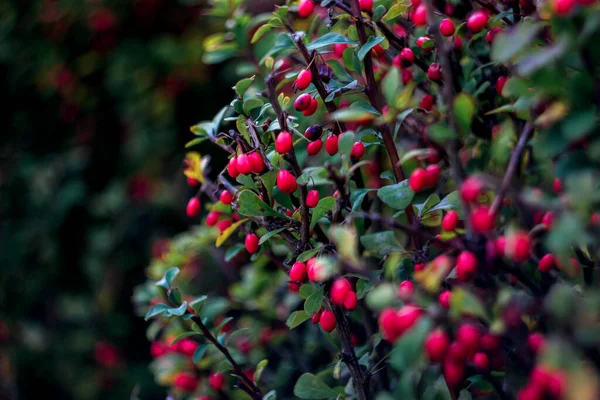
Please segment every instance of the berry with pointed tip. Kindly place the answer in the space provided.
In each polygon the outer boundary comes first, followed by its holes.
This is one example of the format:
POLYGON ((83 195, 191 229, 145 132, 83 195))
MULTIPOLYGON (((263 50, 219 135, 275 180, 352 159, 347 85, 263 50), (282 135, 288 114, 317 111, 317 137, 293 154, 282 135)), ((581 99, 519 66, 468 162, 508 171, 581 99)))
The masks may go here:
POLYGON ((409 185, 414 192, 419 192, 426 188, 426 171, 421 168, 416 168, 411 174, 409 181, 409 185))
POLYGON ((278 135, 275 141, 275 147, 276 151, 280 154, 286 154, 292 149, 293 145, 293 139, 290 133, 286 131, 281 131, 278 135))
POLYGON ((301 70, 296 79, 296 87, 300 90, 305 90, 309 86, 312 81, 312 74, 310 70, 306 69, 302 70, 302 72, 301 70))
POLYGON ((438 302, 442 308, 447 309, 451 308, 450 307, 451 295, 453 294, 449 291, 447 290, 445 291, 444 291, 439 295, 438 302))
POLYGON ((373 4, 373 0, 359 0, 360 11, 369 12, 372 10, 373 4))
POLYGON ((438 182, 441 175, 441 171, 440 167, 436 164, 431 164, 426 168, 425 173, 425 181, 426 187, 430 188, 436 186, 438 182))
POLYGON ((423 37, 419 37, 416 41, 417 46, 422 49, 426 51, 432 51, 434 46, 433 45, 433 41, 427 36, 421 36, 423 37))
POLYGON ((443 217, 442 222, 442 229, 447 232, 453 232, 456 228, 458 224, 459 218, 458 214, 455 210, 451 210, 443 217))
POLYGON ((353 161, 357 161, 361 159, 363 156, 365 152, 365 147, 363 143, 361 142, 355 142, 353 145, 350 156, 353 161))
POLYGON ((401 299, 405 301, 409 299, 413 296, 414 292, 414 283, 408 280, 403 280, 400 284, 398 288, 398 294, 400 298, 401 299))
POLYGON ((480 352, 475 354, 473 359, 473 363, 475 367, 478 371, 487 371, 489 367, 489 361, 488 356, 484 353, 480 352))
POLYGON ((262 156, 258 153, 254 152, 247 155, 250 161, 252 168, 252 172, 256 174, 260 173, 264 170, 265 166, 262 156))
POLYGON ((459 281, 466 282, 472 279, 476 273, 478 264, 476 256, 472 252, 468 251, 464 251, 457 257, 456 264, 456 274, 459 281))
POLYGON ((216 372, 214 372, 209 375, 209 384, 213 390, 219 392, 224 388, 225 384, 225 378, 223 374, 216 372))
POLYGON ((543 347, 545 343, 545 339, 543 335, 541 333, 537 332, 533 332, 528 336, 527 343, 528 348, 535 354, 537 354, 543 347))
POLYGON ((321 316, 321 315, 323 311, 321 310, 318 311, 318 312, 312 315, 311 320, 312 323, 315 324, 319 323, 321 316))
POLYGON ((561 16, 567 16, 572 11, 575 6, 576 1, 574 0, 553 0, 552 3, 552 7, 556 15, 561 16))
POLYGON ((424 4, 419 4, 413 11, 411 15, 411 22, 418 27, 422 27, 427 25, 427 10, 424 4))
POLYGON ((332 156, 338 153, 338 136, 334 135, 330 135, 326 140, 325 144, 325 148, 327 153, 332 156))
POLYGON ((314 98, 311 97, 310 100, 310 104, 307 109, 303 110, 302 113, 303 115, 307 117, 313 115, 316 111, 318 107, 318 101, 314 98))
POLYGON ((226 190, 223 190, 220 195, 220 199, 221 203, 228 205, 232 203, 234 198, 233 194, 226 190))
POLYGON ((421 100, 419 106, 422 109, 426 111, 431 111, 434 101, 433 97, 430 95, 425 95, 421 100))
POLYGON ((357 306, 358 302, 357 293, 353 291, 349 291, 343 304, 346 309, 349 310, 354 310, 357 306))
POLYGON ((445 18, 440 23, 440 33, 444 36, 448 37, 453 35, 455 30, 455 26, 453 21, 451 19, 445 18))
POLYGON ((311 106, 312 98, 308 93, 303 93, 297 97, 294 103, 294 108, 298 111, 304 111, 308 109, 311 106))
POLYGON ((245 237, 245 246, 248 253, 252 254, 256 253, 259 249, 259 239, 257 235, 255 234, 250 234, 245 237))
POLYGON ((467 19, 467 27, 471 32, 475 33, 479 32, 487 25, 488 19, 488 15, 482 10, 477 10, 467 19))
POLYGON ((443 361, 446 354, 450 345, 450 340, 447 334, 441 329, 437 329, 432 332, 428 334, 424 342, 425 353, 430 361, 436 363, 443 361))
POLYGON ((322 134, 322 128, 320 125, 316 124, 317 125, 312 125, 308 127, 305 131, 304 136, 310 141, 314 141, 320 138, 322 134))
POLYGON ((186 208, 186 213, 188 217, 192 218, 197 216, 200 212, 201 208, 201 204, 200 199, 196 197, 192 197, 188 202, 186 208))
POLYGON ((237 158, 237 165, 239 173, 243 175, 247 175, 251 173, 252 171, 252 165, 247 155, 245 154, 240 154, 237 158))
POLYGON ((486 41, 490 44, 492 44, 494 39, 496 35, 502 31, 502 28, 498 27, 495 27, 491 29, 486 33, 486 41))
POLYGON ((333 283, 330 290, 330 297, 333 304, 339 305, 343 304, 348 294, 352 289, 350 282, 345 278, 337 278, 333 283))
POLYGON ((319 323, 322 329, 327 332, 331 332, 335 329, 336 325, 336 321, 335 316, 333 312, 328 310, 326 310, 322 312, 319 323))
POLYGON ((228 219, 226 219, 220 221, 217 226, 220 233, 222 233, 232 225, 232 221, 228 219))
POLYGON ((296 191, 297 187, 297 183, 296 179, 289 171, 285 170, 280 170, 277 175, 276 182, 277 186, 283 193, 290 194, 296 191))
POLYGON ((498 78, 496 82, 496 93, 500 96, 502 96, 502 93, 505 85, 508 80, 508 78, 504 76, 502 76, 498 78))
POLYGON ((206 219, 206 225, 210 227, 212 227, 216 225, 219 220, 222 214, 217 211, 210 211, 207 216, 206 219))
POLYGON ((495 220, 495 216, 491 214, 489 208, 484 206, 482 206, 475 209, 471 212, 470 219, 471 224, 473 229, 475 233, 482 234, 488 233, 494 228, 495 220))
POLYGON ((193 187, 197 187, 200 183, 199 181, 193 178, 189 177, 187 177, 187 182, 188 186, 193 187))
POLYGON ((237 161, 237 157, 234 156, 234 157, 230 159, 227 169, 230 176, 230 177, 235 178, 240 175, 238 168, 237 161))
POLYGON ((298 13, 301 18, 307 18, 312 15, 313 12, 315 8, 315 6, 312 0, 301 0, 298 6, 298 13))
POLYGON ((290 279, 291 280, 295 282, 303 282, 306 278, 306 264, 302 262, 295 262, 290 269, 289 275, 290 279))
POLYGON ((323 141, 319 139, 312 142, 307 145, 307 153, 309 156, 313 156, 317 155, 320 151, 323 145, 323 141))
POLYGON ((435 82, 439 82, 442 80, 442 76, 441 65, 438 63, 434 62, 429 66, 427 71, 427 75, 430 80, 435 82))
POLYGON ((319 201, 319 192, 316 190, 311 190, 307 193, 306 204, 309 208, 313 208, 316 207, 319 201))

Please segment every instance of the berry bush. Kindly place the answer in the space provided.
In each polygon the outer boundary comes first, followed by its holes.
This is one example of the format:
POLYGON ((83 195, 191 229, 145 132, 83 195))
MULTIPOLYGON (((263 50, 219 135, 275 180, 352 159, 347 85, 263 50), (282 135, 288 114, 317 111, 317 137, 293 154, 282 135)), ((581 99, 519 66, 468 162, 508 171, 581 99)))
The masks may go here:
POLYGON ((241 78, 233 88, 232 101, 213 118, 190 128, 195 136, 186 147, 208 142, 211 151, 187 153, 184 172, 193 193, 185 209, 197 226, 173 239, 167 250, 148 267, 149 281, 137 289, 134 302, 148 321, 155 377, 178 399, 240 398, 365 399, 596 399, 600 397, 600 298, 598 270, 600 254, 600 141, 598 121, 600 102, 600 7, 597 1, 572 0, 528 1, 357 0, 289 1, 268 13, 257 12, 249 2, 216 0, 205 18, 221 20, 226 30, 205 40, 206 58, 216 62, 231 60, 241 78), (184 263, 191 257, 220 259, 228 288, 219 291, 219 281, 209 274, 194 280, 186 279, 184 263), (209 160, 224 155, 229 159, 222 169, 209 160))

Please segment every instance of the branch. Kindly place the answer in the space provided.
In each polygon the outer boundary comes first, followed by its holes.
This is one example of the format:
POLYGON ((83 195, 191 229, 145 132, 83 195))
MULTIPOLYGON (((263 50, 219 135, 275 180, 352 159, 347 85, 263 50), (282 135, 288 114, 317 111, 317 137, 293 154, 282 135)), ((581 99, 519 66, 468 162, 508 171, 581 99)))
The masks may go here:
POLYGON ((490 214, 494 215, 498 212, 507 193, 516 172, 521 162, 522 157, 527 145, 533 134, 534 128, 532 124, 528 122, 525 126, 522 132, 516 147, 514 149, 505 174, 498 194, 495 198, 490 209, 490 214))

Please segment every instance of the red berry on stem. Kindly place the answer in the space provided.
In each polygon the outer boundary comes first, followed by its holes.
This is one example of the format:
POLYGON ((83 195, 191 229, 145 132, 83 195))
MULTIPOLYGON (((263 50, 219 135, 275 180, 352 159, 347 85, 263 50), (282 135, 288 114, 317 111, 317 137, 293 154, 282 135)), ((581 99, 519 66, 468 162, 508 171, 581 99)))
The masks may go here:
POLYGON ((464 376, 464 365, 456 363, 449 361, 445 361, 443 365, 443 375, 446 382, 447 386, 451 389, 457 388, 462 383, 464 376))
POLYGON ((346 48, 348 48, 348 45, 346 44, 334 44, 333 47, 334 52, 337 57, 343 57, 343 53, 346 48))
POLYGON ((325 148, 327 153, 332 156, 338 153, 338 136, 334 135, 330 135, 326 140, 325 144, 325 148))
POLYGON ((489 333, 485 333, 480 339, 479 343, 482 350, 487 351, 493 351, 499 349, 502 343, 502 339, 500 336, 493 334, 489 333))
POLYGON ((502 96, 502 92, 505 85, 508 80, 508 78, 504 76, 502 76, 498 78, 496 82, 496 93, 501 96, 502 96))
POLYGON ((322 329, 327 332, 331 332, 335 329, 336 325, 336 321, 335 316, 333 312, 328 310, 326 310, 322 312, 319 323, 322 329))
POLYGON ((250 160, 246 154, 240 154, 237 158, 237 165, 239 173, 243 175, 247 175, 251 173, 252 171, 252 165, 250 161, 250 160))
POLYGON ((496 35, 502 31, 502 28, 498 27, 495 27, 491 29, 486 33, 486 40, 489 44, 493 43, 493 41, 496 35))
POLYGON ((419 106, 421 108, 427 111, 431 111, 434 101, 433 97, 430 95, 425 95, 421 100, 419 106))
POLYGON ((309 17, 313 12, 315 8, 315 6, 312 0, 301 0, 298 7, 298 13, 300 17, 305 18, 309 17))
POLYGON ((186 212, 187 216, 191 218, 195 217, 200 213, 201 207, 201 203, 199 198, 195 197, 192 197, 188 202, 186 208, 186 212))
POLYGON ((252 172, 256 174, 257 174, 263 171, 265 167, 264 161, 262 157, 259 153, 255 152, 248 154, 248 157, 250 161, 252 168, 252 172))
POLYGON ((289 292, 298 293, 300 289, 300 285, 294 282, 289 282, 288 285, 288 289, 291 291, 289 292))
POLYGON ((456 334, 456 338, 457 342, 458 342, 466 347, 469 353, 473 353, 478 349, 481 333, 478 327, 474 325, 469 323, 465 323, 460 326, 457 330, 456 334))
POLYGON ((237 178, 235 177, 239 176, 239 172, 237 162, 237 157, 234 156, 234 157, 230 159, 227 169, 228 169, 228 174, 233 178, 237 178))
POLYGON ((456 228, 458 224, 459 218, 459 216, 457 212, 453 210, 450 210, 444 217, 442 221, 442 229, 445 231, 449 232, 453 232, 456 228))
POLYGON ((575 0, 553 0, 552 5, 554 11, 556 15, 561 16, 567 16, 572 11, 575 6, 575 0))
POLYGON ((290 280, 297 282, 303 282, 306 278, 306 264, 301 262, 297 262, 292 265, 292 266, 289 273, 290 280))
POLYGON ((443 19, 440 23, 440 33, 444 36, 449 36, 453 35, 455 30, 455 26, 452 20, 451 20, 447 18, 443 19))
POLYGON ((562 193, 563 190, 562 185, 560 178, 555 178, 553 182, 553 187, 554 191, 558 194, 562 193))
POLYGON ((472 252, 468 251, 464 251, 457 257, 456 264, 456 271, 458 280, 465 282, 471 280, 474 276, 477 270, 477 266, 478 264, 476 256, 472 252))
POLYGON ((537 354, 543 347, 545 343, 545 339, 543 335, 537 332, 536 332, 529 334, 527 341, 527 345, 530 350, 535 354, 537 354))
POLYGON ((489 361, 488 357, 485 353, 479 352, 480 353, 476 353, 473 359, 473 362, 477 370, 482 371, 487 371, 489 367, 489 361))
POLYGON ((482 10, 477 10, 468 18, 467 23, 467 27, 471 32, 476 33, 481 31, 487 24, 488 19, 488 15, 482 10))
POLYGON ((220 201, 224 204, 228 205, 232 203, 234 198, 233 194, 226 190, 223 190, 220 195, 220 201))
POLYGON ((365 147, 363 143, 361 142, 357 142, 353 145, 350 156, 353 161, 357 161, 361 159, 363 156, 365 152, 365 147))
POLYGON ((210 211, 207 216, 206 219, 206 225, 210 227, 215 226, 219 220, 222 214, 216 211, 210 211))
POLYGON ((213 390, 217 391, 221 391, 224 387, 225 383, 225 378, 223 374, 216 372, 214 372, 210 374, 209 379, 209 384, 213 390))
POLYGON ((312 323, 315 324, 319 323, 321 316, 321 315, 323 311, 321 310, 316 313, 312 315, 311 320, 312 323))
POLYGON ((304 93, 304 94, 299 95, 296 99, 294 103, 294 108, 298 111, 304 111, 308 109, 311 106, 312 98, 308 93, 304 93))
POLYGON ((460 189, 460 193, 463 200, 468 203, 475 203, 477 200, 484 187, 483 181, 479 177, 473 176, 469 176, 463 183, 460 189))
POLYGON ((554 216, 552 212, 548 212, 543 215, 541 222, 545 227, 546 229, 550 229, 552 226, 554 218, 554 216))
POLYGON ((303 110, 302 113, 303 115, 307 117, 313 115, 316 111, 318 107, 318 101, 314 98, 311 97, 310 100, 310 104, 307 109, 303 110))
POLYGON ((546 273, 552 270, 556 264, 554 256, 551 254, 545 254, 540 260, 538 264, 538 268, 540 272, 546 273))
POLYGON ((415 60, 415 56, 413 51, 410 48, 406 47, 401 50, 399 57, 401 66, 405 68, 409 67, 413 64, 415 60))
POLYGON ((414 326, 422 314, 422 310, 416 306, 408 305, 404 305, 396 314, 396 327, 399 333, 402 334, 404 333, 414 326))
POLYGON ((175 377, 174 386, 187 392, 194 392, 198 385, 200 380, 190 373, 186 372, 179 372, 175 377))
POLYGON ((465 362, 469 354, 469 349, 463 344, 457 341, 455 341, 449 346, 447 360, 457 363, 461 363, 465 362))
POLYGON ((316 190, 310 190, 307 194, 306 203, 308 207, 312 208, 316 207, 319 201, 319 192, 316 190))
POLYGON ((323 145, 323 141, 319 139, 312 142, 307 145, 307 153, 309 156, 313 156, 317 155, 320 151, 323 145))
POLYGON ((372 10, 373 4, 373 0, 359 0, 359 4, 361 12, 362 11, 369 12, 372 10))
POLYGON ((446 354, 450 345, 450 340, 447 334, 441 329, 437 329, 430 333, 429 333, 424 342, 425 352, 430 361, 437 363, 443 361, 446 354))
POLYGON ((532 242, 530 237, 526 233, 521 231, 517 231, 508 236, 506 241, 505 252, 506 257, 520 263, 522 263, 528 260, 530 255, 530 251, 532 246, 532 242))
POLYGON ((245 246, 248 253, 252 254, 256 253, 259 249, 259 239, 257 235, 255 234, 250 234, 246 236, 245 241, 245 246))
POLYGON ((220 233, 222 233, 232 225, 232 221, 228 219, 227 219, 220 221, 218 224, 218 229, 220 233))
POLYGON ((430 188, 436 186, 438 182, 441 175, 441 171, 440 167, 436 164, 430 164, 426 169, 425 182, 426 186, 430 188))
POLYGON ((387 308, 382 311, 379 317, 378 323, 384 339, 390 342, 394 342, 400 335, 396 322, 397 319, 396 310, 391 308, 387 308))
POLYGON ((193 178, 189 177, 187 177, 187 182, 188 186, 193 187, 197 187, 200 183, 199 181, 193 178))
POLYGON ((280 154, 286 154, 292 149, 293 145, 293 139, 290 133, 286 131, 280 132, 275 141, 275 147, 276 151, 280 154))
POLYGON ((447 309, 451 308, 450 307, 451 295, 453 294, 449 291, 445 291, 440 294, 440 295, 438 299, 438 302, 442 308, 447 309))
POLYGON ((289 171, 285 170, 280 170, 278 174, 276 180, 277 186, 283 193, 290 194, 296 191, 297 187, 297 183, 296 179, 289 171))
POLYGON ((424 4, 419 4, 413 11, 411 15, 411 19, 413 23, 414 24, 418 27, 426 26, 427 24, 427 10, 424 4))
POLYGON ((316 124, 317 125, 312 125, 308 127, 305 131, 304 135, 309 141, 313 141, 318 139, 321 137, 322 133, 322 128, 320 125, 316 124))
POLYGON ((402 69, 401 72, 403 85, 407 85, 409 83, 413 80, 413 74, 411 70, 409 69, 402 69))
POLYGON ((312 80, 312 74, 310 70, 306 69, 302 70, 302 72, 301 70, 296 79, 296 86, 299 90, 303 90, 307 88, 310 84, 312 80))
POLYGON ((426 171, 420 168, 416 168, 411 174, 409 181, 409 185, 414 192, 419 192, 423 190, 426 186, 427 177, 425 176, 427 175, 426 171))
POLYGON ((330 292, 330 297, 333 304, 339 305, 343 304, 348 294, 352 289, 350 282, 345 278, 338 278, 332 284, 330 292))
POLYGON ((414 293, 414 283, 408 280, 403 280, 400 284, 398 288, 398 294, 401 299, 406 301, 412 297, 414 293))
POLYGON ((432 51, 433 49, 433 42, 430 37, 425 36, 421 36, 423 37, 419 37, 416 41, 417 46, 422 49, 426 51, 432 51))
POLYGON ((435 82, 438 82, 442 80, 441 64, 437 63, 433 63, 428 67, 427 74, 429 79, 435 82))
POLYGON ((198 343, 191 339, 184 339, 179 342, 176 345, 177 350, 181 353, 188 356, 193 356, 194 352, 195 352, 199 345, 198 343))
POLYGON ((480 234, 484 234, 490 232, 494 227, 495 220, 495 216, 491 214, 488 207, 481 206, 472 211, 470 217, 470 221, 473 229, 476 233, 480 234))
POLYGON ((358 301, 357 294, 353 291, 349 291, 343 304, 346 309, 349 310, 353 310, 357 307, 358 301))

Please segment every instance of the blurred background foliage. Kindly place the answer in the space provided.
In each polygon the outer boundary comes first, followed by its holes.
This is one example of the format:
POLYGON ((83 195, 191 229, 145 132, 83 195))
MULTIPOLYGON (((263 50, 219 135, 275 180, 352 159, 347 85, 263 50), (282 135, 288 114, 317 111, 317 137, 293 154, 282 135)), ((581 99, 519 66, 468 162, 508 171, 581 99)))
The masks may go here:
POLYGON ((181 166, 190 125, 213 116, 231 97, 230 87, 236 80, 235 72, 205 65, 202 41, 221 26, 200 18, 208 4, 203 0, 0 0, 0 64, 3 132, 0 136, 0 399, 62 398, 69 399, 128 398, 135 389, 143 399, 164 398, 164 390, 155 386, 147 367, 150 357, 144 321, 134 316, 131 298, 134 286, 144 280, 144 269, 153 253, 161 253, 162 239, 187 229, 189 222, 183 213, 189 192, 181 166))

